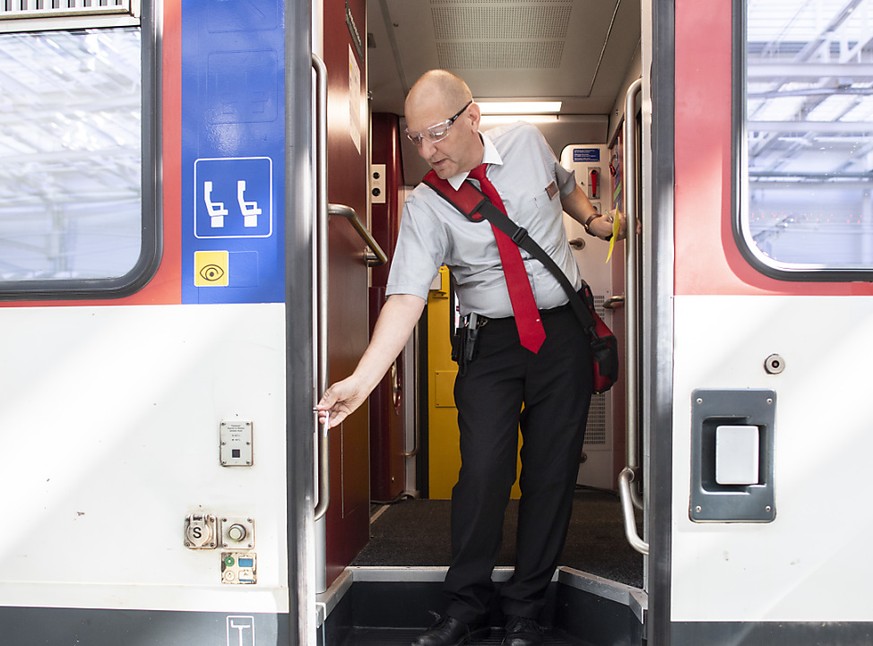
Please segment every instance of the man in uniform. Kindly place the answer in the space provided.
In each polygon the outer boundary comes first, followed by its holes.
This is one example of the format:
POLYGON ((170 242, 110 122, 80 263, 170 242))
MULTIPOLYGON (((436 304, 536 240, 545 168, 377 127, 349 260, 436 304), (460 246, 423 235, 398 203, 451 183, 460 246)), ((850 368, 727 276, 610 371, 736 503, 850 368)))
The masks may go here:
MULTIPOLYGON (((448 603, 444 619, 414 641, 415 646, 453 646, 466 643, 477 632, 484 629, 496 594, 506 620, 505 646, 528 646, 542 643, 542 631, 537 619, 566 538, 592 388, 592 359, 587 338, 568 303, 568 296, 543 264, 522 253, 521 272, 505 278, 504 269, 517 246, 506 236, 510 248, 485 221, 471 222, 429 186, 420 184, 407 200, 387 286, 388 299, 381 312, 370 343, 352 375, 330 386, 317 406, 323 417, 329 412, 331 427, 338 424, 367 398, 403 348, 423 311, 431 284, 441 265, 448 265, 454 279, 462 317, 476 344, 462 360, 454 389, 460 428, 461 471, 452 495, 452 560, 444 585, 448 603), (516 563, 513 576, 497 592, 490 577, 499 551, 505 510, 516 475, 518 425, 523 437, 516 563), (523 330, 521 306, 510 292, 532 294, 534 318, 523 330)), ((480 111, 465 81, 445 70, 431 70, 416 82, 405 100, 406 134, 437 175, 455 188, 471 180, 548 253, 578 290, 582 282, 564 231, 562 211, 579 221, 591 235, 608 240, 613 231, 612 217, 598 214, 570 172, 562 167, 538 130, 529 124, 519 123, 479 133, 480 111)))

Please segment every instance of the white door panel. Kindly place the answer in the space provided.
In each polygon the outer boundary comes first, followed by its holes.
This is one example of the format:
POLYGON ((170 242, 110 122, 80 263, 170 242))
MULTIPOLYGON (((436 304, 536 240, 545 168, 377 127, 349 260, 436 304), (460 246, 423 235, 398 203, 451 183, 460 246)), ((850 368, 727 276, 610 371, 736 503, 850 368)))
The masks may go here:
POLYGON ((849 506, 849 495, 869 488, 867 470, 861 466, 873 452, 873 405, 869 365, 858 358, 873 356, 873 299, 864 297, 677 296, 675 300, 675 343, 672 621, 857 621, 869 619, 868 583, 873 577, 873 562, 869 557, 869 538, 873 529, 873 517, 865 509, 849 506), (768 389, 777 392, 775 419, 775 521, 768 523, 693 523, 689 518, 689 490, 691 479, 691 391, 698 389, 768 389), (784 372, 768 375, 763 361, 774 352, 784 358, 784 372))

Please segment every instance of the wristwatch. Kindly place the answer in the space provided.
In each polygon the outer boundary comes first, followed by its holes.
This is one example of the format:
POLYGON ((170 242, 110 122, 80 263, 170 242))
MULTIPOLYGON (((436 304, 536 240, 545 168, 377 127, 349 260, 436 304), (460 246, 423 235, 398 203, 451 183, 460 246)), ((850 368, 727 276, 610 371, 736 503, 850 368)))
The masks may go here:
MULTIPOLYGON (((596 219, 603 215, 599 213, 594 213, 586 219, 586 220, 583 224, 585 231, 590 235, 596 237, 600 237, 593 233, 590 229, 590 224, 596 219)), ((605 241, 610 241, 613 236, 611 232, 607 237, 601 239, 605 241)))
POLYGON ((583 226, 586 232, 587 233, 592 236, 596 236, 590 229, 590 225, 594 219, 601 217, 601 213, 595 213, 589 216, 583 224, 583 226))

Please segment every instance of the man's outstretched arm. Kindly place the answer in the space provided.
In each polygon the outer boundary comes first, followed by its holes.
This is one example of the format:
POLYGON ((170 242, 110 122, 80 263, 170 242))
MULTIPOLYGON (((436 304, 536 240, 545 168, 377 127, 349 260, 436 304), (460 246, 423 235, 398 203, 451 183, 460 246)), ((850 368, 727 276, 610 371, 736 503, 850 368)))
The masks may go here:
POLYGON ((388 298, 380 313, 370 342, 353 373, 348 377, 331 385, 325 392, 317 405, 320 421, 324 421, 326 414, 330 414, 330 427, 337 426, 350 414, 359 407, 377 385, 404 347, 421 315, 425 305, 425 300, 415 295, 395 294, 388 298))

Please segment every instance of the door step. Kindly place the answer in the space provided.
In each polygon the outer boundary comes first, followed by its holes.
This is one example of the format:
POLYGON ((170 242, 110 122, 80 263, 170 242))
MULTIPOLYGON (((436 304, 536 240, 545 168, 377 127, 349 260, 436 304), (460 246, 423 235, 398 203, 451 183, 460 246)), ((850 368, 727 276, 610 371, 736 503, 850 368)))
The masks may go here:
MULTIPOLYGON (((399 645, 408 646, 422 633, 421 629, 362 628, 353 628, 342 643, 342 646, 390 646, 399 645)), ((596 645, 565 635, 562 631, 553 630, 544 636, 543 646, 594 646, 596 645)), ((498 646, 502 643, 504 630, 500 629, 493 629, 490 635, 467 642, 467 646, 498 646)))
MULTIPOLYGON (((356 646, 410 644, 435 621, 433 612, 442 613, 445 605, 442 589, 447 567, 359 568, 347 568, 330 589, 318 597, 319 646, 356 646)), ((550 586, 540 622, 550 628, 544 638, 545 646, 640 646, 643 642, 647 597, 642 590, 567 568, 560 568, 550 586)), ((503 638, 503 620, 495 610, 488 623, 494 627, 488 634, 469 642, 468 646, 500 645, 503 638)), ((511 568, 497 568, 494 574, 495 584, 499 585, 511 576, 511 568)))

